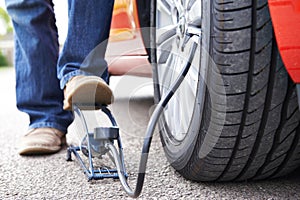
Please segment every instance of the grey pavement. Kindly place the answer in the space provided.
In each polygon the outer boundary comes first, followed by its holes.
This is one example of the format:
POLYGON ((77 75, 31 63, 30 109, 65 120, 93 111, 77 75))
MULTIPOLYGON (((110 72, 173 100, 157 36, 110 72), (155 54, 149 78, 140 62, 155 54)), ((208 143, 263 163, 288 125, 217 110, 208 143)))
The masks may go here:
MULTIPOLYGON (((88 182, 77 161, 65 162, 66 148, 54 155, 30 157, 18 156, 16 146, 17 140, 27 129, 28 119, 26 115, 17 111, 15 105, 14 82, 14 72, 13 68, 0 69, 0 90, 1 94, 0 115, 0 145, 1 149, 0 162, 0 199, 110 199, 129 199, 117 180, 103 180, 88 182)), ((140 199, 300 199, 300 169, 287 177, 274 180, 254 182, 226 183, 197 183, 186 180, 170 167, 165 158, 157 132, 151 148, 145 185, 140 199)), ((127 170, 130 176, 129 181, 134 188, 141 148, 143 140, 142 140, 153 104, 153 99, 150 80, 132 77, 118 77, 111 80, 116 96, 116 102, 111 107, 120 126, 124 149, 127 170), (146 88, 150 92, 145 92, 146 88)), ((69 128, 68 141, 72 143, 76 142, 80 134, 80 126, 75 123, 69 128)), ((91 121, 97 121, 95 114, 89 113, 91 121)), ((98 161, 105 163, 107 161, 98 161)))

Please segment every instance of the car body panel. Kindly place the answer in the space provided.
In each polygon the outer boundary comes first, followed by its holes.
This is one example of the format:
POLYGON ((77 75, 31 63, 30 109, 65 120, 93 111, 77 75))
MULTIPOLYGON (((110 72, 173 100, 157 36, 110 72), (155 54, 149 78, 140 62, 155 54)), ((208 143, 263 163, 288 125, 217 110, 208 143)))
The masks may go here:
POLYGON ((110 37, 105 57, 108 63, 108 68, 110 75, 134 75, 148 77, 152 77, 152 69, 151 65, 148 60, 148 56, 143 42, 141 31, 139 24, 138 13, 136 4, 136 0, 116 0, 115 3, 111 28, 110 37))
POLYGON ((278 46, 282 59, 289 74, 294 82, 300 83, 300 0, 268 0, 271 16, 276 38, 278 46))

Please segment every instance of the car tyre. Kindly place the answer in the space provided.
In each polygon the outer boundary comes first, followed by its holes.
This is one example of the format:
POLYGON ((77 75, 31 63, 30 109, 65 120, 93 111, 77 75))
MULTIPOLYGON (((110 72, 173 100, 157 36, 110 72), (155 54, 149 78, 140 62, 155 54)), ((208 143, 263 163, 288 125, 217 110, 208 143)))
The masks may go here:
POLYGON ((278 51, 270 17, 267 0, 247 0, 235 1, 213 0, 197 0, 183 1, 151 0, 151 24, 158 29, 152 32, 151 45, 157 47, 151 49, 151 60, 153 64, 153 75, 156 103, 160 100, 170 87, 172 81, 184 65, 183 61, 189 49, 181 50, 182 43, 188 40, 187 44, 197 42, 198 48, 190 74, 186 76, 187 84, 175 96, 166 109, 160 120, 159 131, 166 156, 172 166, 187 179, 198 181, 228 181, 272 178, 284 175, 299 167, 300 161, 299 124, 299 113, 295 85, 291 80, 283 64, 278 51), (199 15, 188 13, 190 9, 197 9, 192 6, 197 5, 199 15), (197 27, 201 31, 189 30, 188 26, 197 27), (192 101, 185 97, 195 93, 192 101), (191 84, 191 79, 195 80, 195 73, 197 77, 195 85, 191 84), (179 17, 191 15, 185 19, 179 17), (170 61, 170 57, 178 61, 170 61), (187 95, 186 90, 192 90, 187 95), (181 122, 188 118, 188 122, 181 122), (186 23, 182 25, 181 19, 186 23), (182 36, 182 26, 184 30, 182 36), (188 39, 184 38, 188 34, 188 39))

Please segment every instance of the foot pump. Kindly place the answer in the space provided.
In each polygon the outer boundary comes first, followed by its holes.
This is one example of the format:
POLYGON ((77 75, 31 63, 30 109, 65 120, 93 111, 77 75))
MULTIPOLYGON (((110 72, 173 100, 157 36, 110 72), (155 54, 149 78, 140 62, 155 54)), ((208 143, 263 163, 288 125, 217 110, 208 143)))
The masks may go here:
POLYGON ((190 56, 185 66, 167 93, 159 102, 154 111, 148 124, 141 155, 136 186, 134 190, 131 189, 127 182, 127 178, 128 176, 125 169, 123 152, 121 139, 119 133, 119 129, 115 119, 106 105, 98 106, 101 110, 110 119, 112 126, 110 127, 99 127, 95 128, 93 133, 89 133, 86 121, 81 108, 85 108, 90 105, 73 104, 74 113, 80 118, 85 130, 85 135, 82 141, 86 141, 83 146, 83 142, 78 146, 70 146, 67 151, 67 160, 71 161, 72 154, 74 154, 84 171, 89 180, 94 180, 108 178, 119 179, 125 192, 131 197, 135 198, 139 196, 142 190, 146 171, 146 166, 151 143, 154 130, 160 116, 164 109, 184 79, 190 68, 192 60, 196 51, 197 44, 193 43, 191 50, 190 56), (105 167, 98 169, 94 169, 93 158, 94 158, 93 153, 102 155, 109 153, 113 162, 115 165, 115 169, 109 169, 105 167), (86 156, 88 157, 88 165, 85 164, 79 153, 81 151, 86 156), (116 142, 117 148, 115 145, 116 142))

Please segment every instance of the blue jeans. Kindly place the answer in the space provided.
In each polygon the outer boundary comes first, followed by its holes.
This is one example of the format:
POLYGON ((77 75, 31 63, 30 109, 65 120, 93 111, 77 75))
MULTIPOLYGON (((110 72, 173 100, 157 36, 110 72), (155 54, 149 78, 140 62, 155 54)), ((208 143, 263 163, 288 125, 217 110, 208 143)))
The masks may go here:
POLYGON ((104 59, 111 19, 114 0, 68 0, 69 8, 68 12, 69 18, 68 35, 61 53, 59 54, 58 34, 53 9, 53 4, 51 0, 6 0, 6 4, 8 12, 12 19, 15 32, 15 58, 16 80, 16 89, 17 105, 18 109, 28 114, 30 118, 29 128, 50 127, 56 128, 64 132, 73 120, 73 114, 69 111, 63 111, 63 89, 68 80, 74 76, 79 75, 97 75, 107 80, 108 76, 107 69, 107 64, 104 59))

